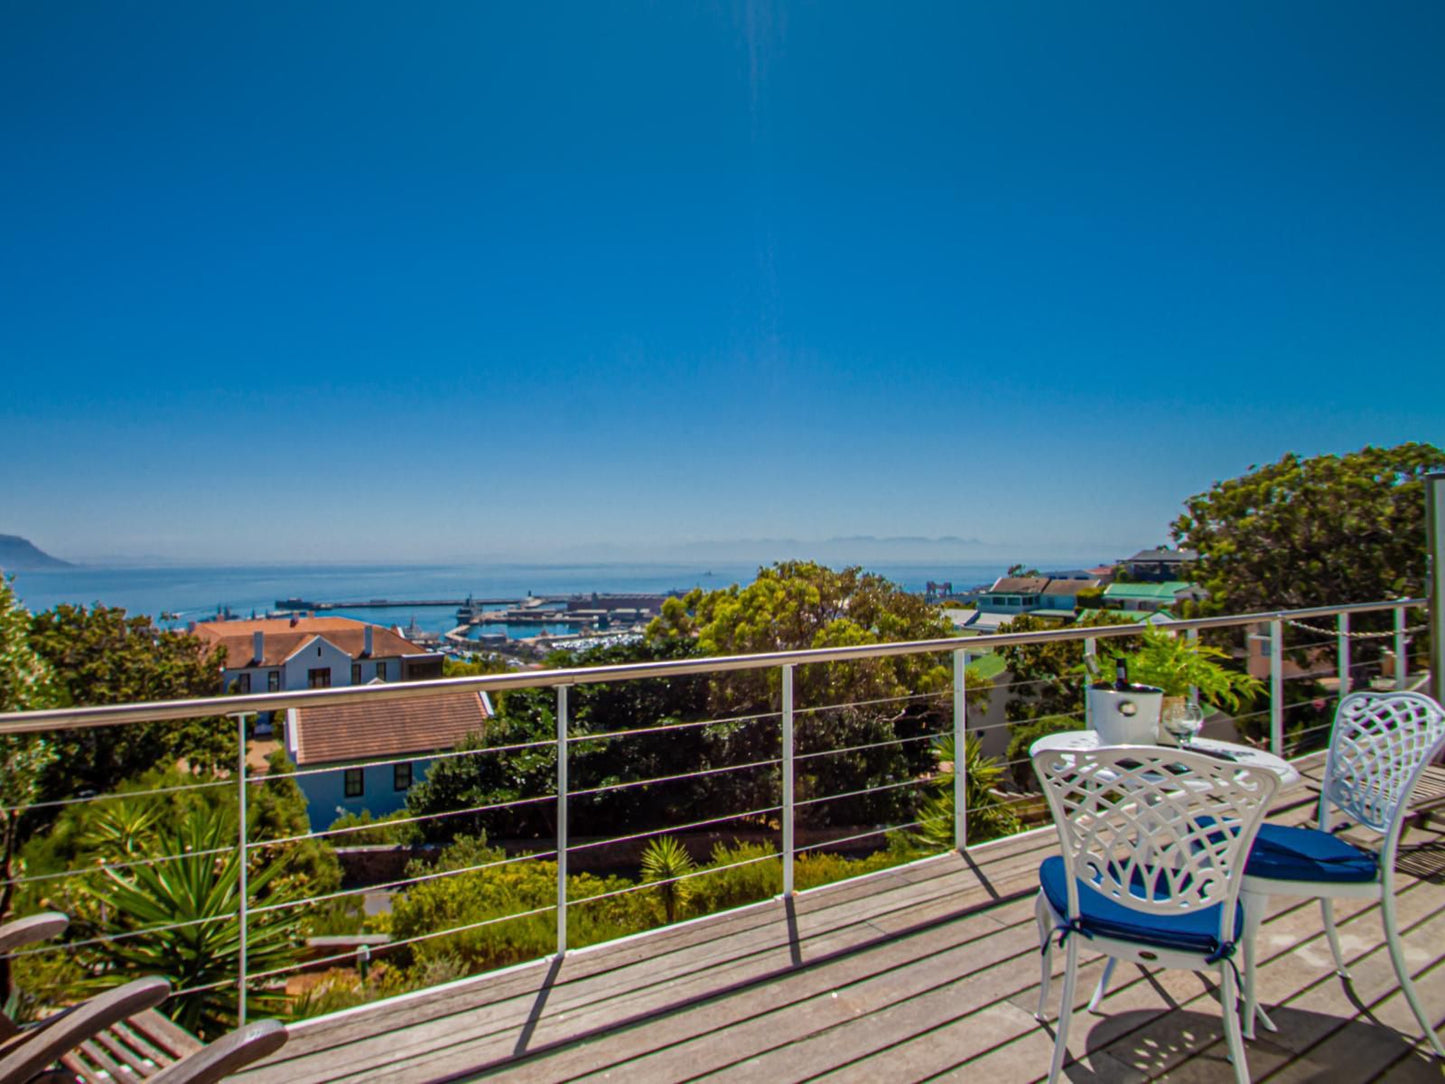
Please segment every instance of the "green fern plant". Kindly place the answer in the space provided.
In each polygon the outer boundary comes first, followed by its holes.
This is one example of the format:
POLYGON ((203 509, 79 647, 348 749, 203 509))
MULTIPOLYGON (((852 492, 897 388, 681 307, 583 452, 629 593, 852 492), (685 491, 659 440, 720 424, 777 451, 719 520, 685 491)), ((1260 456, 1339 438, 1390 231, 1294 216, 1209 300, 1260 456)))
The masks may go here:
POLYGON ((1224 651, 1156 628, 1143 631, 1140 645, 1135 651, 1125 653, 1107 646, 1104 653, 1111 662, 1122 657, 1126 663, 1130 681, 1162 688, 1165 696, 1187 695, 1191 687, 1197 688, 1202 700, 1229 711, 1238 711, 1241 701, 1251 699, 1263 690, 1263 683, 1253 676, 1225 667, 1230 658, 1224 651))

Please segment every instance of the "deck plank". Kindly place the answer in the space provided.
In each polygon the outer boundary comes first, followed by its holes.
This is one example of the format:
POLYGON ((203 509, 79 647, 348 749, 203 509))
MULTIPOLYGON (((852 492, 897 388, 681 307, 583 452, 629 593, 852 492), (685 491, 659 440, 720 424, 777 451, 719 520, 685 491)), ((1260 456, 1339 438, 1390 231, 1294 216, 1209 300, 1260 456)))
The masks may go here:
MULTIPOLYGON (((299 1025, 281 1054, 236 1078, 254 1084, 492 1079, 525 1084, 570 1080, 647 1082, 701 1079, 788 1081, 1039 1080, 1047 1069, 1053 1034, 1031 1016, 1038 994, 1038 948, 1032 901, 1040 860, 1055 850, 1053 833, 1037 833, 801 894, 790 906, 773 901, 374 1005, 299 1025)), ((1390 1079, 1414 1079, 1439 1068, 1425 1055, 1383 949, 1377 906, 1342 902, 1337 908, 1347 954, 1355 958, 1357 1008, 1332 973, 1315 903, 1275 900, 1261 934, 1261 995, 1283 1029, 1249 1044, 1256 1079, 1305 1080, 1328 1066, 1332 1079, 1368 1081, 1390 1068, 1390 1079)), ((1075 1077, 1098 1081, 1213 1080, 1227 1074, 1215 985, 1198 975, 1122 968, 1101 1015, 1077 1012, 1070 1042, 1075 1077)), ((1435 947, 1445 935, 1445 889, 1402 875, 1398 907, 1421 992, 1430 1006, 1445 1006, 1445 968, 1435 947)), ((1301 786, 1273 814, 1282 823, 1301 823, 1312 813, 1313 796, 1301 786)), ((1085 950, 1075 999, 1085 1004, 1102 963, 1085 950)))

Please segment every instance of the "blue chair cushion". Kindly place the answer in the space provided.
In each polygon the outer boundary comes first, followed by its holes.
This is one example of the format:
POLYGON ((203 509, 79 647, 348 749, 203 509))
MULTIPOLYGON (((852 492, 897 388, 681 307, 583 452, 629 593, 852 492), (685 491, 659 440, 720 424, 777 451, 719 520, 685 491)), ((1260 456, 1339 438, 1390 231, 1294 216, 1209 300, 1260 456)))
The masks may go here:
POLYGON ((1248 858, 1245 872, 1247 876, 1292 881, 1340 883, 1371 883, 1379 878, 1378 862, 1375 855, 1357 848, 1336 836, 1313 828, 1289 827, 1266 823, 1261 826, 1248 858))
MULTIPOLYGON (((1134 910, 1109 898, 1081 879, 1078 891, 1082 925, 1086 933, 1129 941, 1165 949, 1172 949, 1209 955, 1219 950, 1220 905, 1174 914, 1157 914, 1134 910)), ((1064 860, 1060 855, 1045 859, 1040 868, 1040 883, 1048 901, 1059 914, 1067 915, 1067 874, 1064 860)), ((1236 908, 1233 940, 1237 941, 1243 932, 1243 903, 1236 908)))

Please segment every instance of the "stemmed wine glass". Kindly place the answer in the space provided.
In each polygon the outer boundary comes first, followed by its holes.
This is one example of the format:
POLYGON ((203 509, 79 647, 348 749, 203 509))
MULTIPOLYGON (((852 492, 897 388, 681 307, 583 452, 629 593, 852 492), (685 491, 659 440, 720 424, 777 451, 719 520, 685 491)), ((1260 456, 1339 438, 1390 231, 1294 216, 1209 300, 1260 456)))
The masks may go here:
POLYGON ((1174 738, 1181 749, 1187 749, 1202 729, 1204 721, 1204 713, 1199 704, 1186 700, 1181 703, 1170 704, 1165 710, 1162 720, 1165 730, 1174 738))

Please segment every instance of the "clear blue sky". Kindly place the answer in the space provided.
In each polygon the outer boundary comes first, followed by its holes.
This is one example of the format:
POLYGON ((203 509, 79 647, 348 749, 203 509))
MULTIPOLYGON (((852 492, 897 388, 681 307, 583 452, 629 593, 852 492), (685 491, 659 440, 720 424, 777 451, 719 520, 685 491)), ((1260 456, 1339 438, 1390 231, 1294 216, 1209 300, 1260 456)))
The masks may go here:
POLYGON ((63 556, 157 554, 200 560, 485 558, 704 539, 948 534, 1069 555, 1157 542, 1187 495, 1290 450, 1310 453, 1445 436, 1445 64, 1445 7, 1436 0, 1396 3, 679 3, 66 3, 9 4, 0 18, 0 458, 0 526, 63 556))

